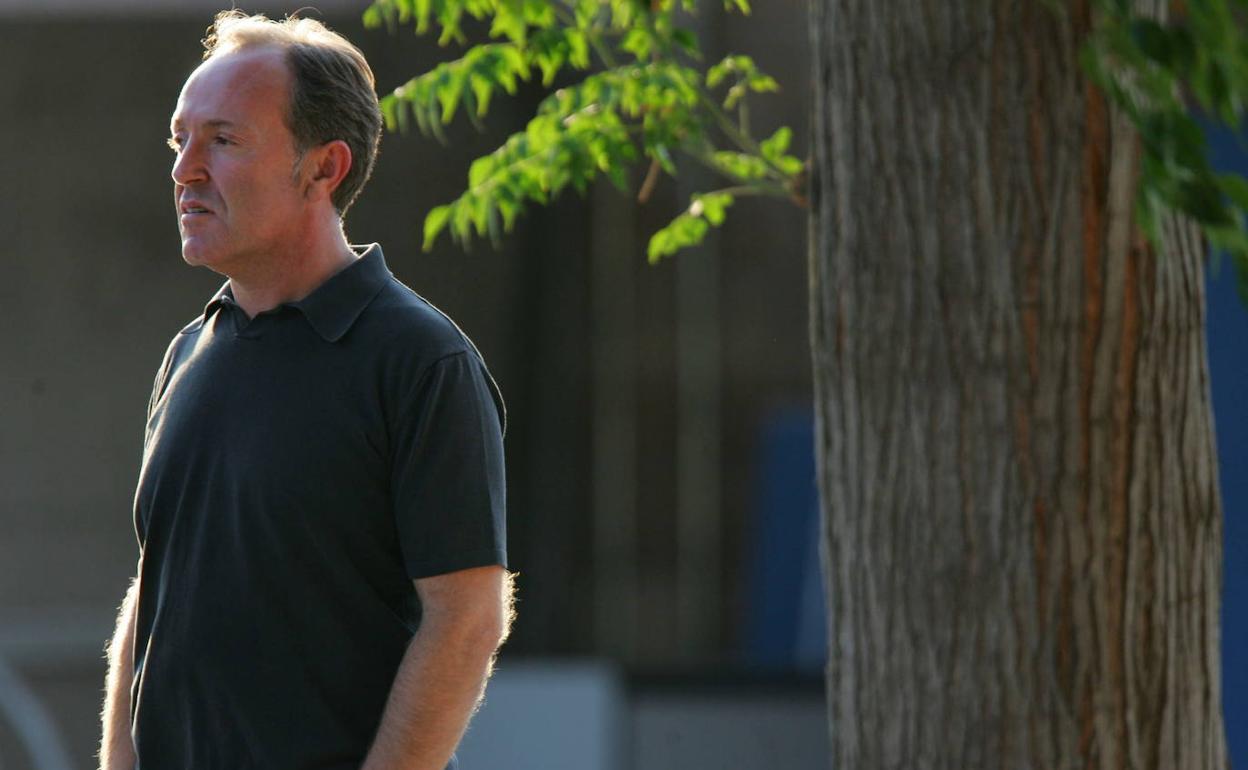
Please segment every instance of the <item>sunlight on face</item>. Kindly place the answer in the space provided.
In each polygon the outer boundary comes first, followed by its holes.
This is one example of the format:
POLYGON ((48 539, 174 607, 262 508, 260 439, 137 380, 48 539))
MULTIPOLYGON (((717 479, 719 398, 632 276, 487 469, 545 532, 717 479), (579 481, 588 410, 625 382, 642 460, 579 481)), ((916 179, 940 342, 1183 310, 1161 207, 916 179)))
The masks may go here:
POLYGON ((291 76, 280 48, 264 47, 220 54, 203 63, 185 83, 172 118, 170 144, 176 155, 172 171, 184 261, 233 277, 255 271, 300 234, 306 202, 291 172, 297 161, 293 138, 286 121, 290 95, 291 76))

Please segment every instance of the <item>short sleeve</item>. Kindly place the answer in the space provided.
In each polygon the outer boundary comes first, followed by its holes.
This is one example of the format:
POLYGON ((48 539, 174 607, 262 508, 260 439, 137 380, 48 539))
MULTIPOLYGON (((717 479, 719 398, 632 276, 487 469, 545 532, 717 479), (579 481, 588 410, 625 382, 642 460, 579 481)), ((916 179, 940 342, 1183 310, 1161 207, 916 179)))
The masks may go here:
POLYGON ((144 448, 150 440, 151 421, 157 405, 166 388, 172 364, 178 344, 178 338, 176 338, 168 345, 160 366, 154 378, 152 389, 147 406, 145 420, 144 448))
POLYGON ((465 350, 443 358, 430 365, 403 409, 394 431, 392 484, 393 506, 401 551, 409 577, 414 579, 487 565, 506 565, 505 476, 502 438, 504 415, 501 396, 479 357, 465 350))
MULTIPOLYGON (((179 339, 175 338, 167 348, 159 368, 155 376, 145 415, 143 440, 142 463, 146 465, 149 447, 152 437, 153 426, 152 419, 158 403, 166 388, 170 373, 171 366, 179 339)), ((144 525, 138 514, 137 504, 133 514, 133 525, 136 538, 141 551, 146 538, 144 525)))

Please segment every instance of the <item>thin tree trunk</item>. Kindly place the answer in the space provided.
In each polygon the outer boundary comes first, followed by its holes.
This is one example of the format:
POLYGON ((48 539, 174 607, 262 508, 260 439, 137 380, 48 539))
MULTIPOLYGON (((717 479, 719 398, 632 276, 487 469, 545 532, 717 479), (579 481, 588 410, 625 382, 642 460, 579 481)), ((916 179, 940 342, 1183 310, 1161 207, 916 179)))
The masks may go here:
POLYGON ((1132 130, 1084 78, 1076 59, 1091 16, 1087 2, 812 0, 814 98, 811 257, 811 325, 830 626, 829 700, 833 766, 838 770, 903 769, 1225 768, 1227 764, 1221 709, 1218 612, 1221 582, 1221 524, 1204 333, 1203 247, 1195 229, 1178 219, 1164 223, 1164 244, 1155 252, 1132 223, 1139 148, 1132 130))

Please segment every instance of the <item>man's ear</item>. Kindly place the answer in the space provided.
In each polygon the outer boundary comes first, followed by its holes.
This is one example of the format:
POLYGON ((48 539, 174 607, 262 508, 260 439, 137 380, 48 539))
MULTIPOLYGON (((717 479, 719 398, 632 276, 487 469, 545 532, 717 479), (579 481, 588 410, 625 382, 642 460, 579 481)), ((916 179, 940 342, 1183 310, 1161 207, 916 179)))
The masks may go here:
POLYGON ((351 150, 343 140, 335 140, 306 151, 302 164, 305 177, 305 194, 309 200, 330 199, 349 171, 353 160, 351 150))

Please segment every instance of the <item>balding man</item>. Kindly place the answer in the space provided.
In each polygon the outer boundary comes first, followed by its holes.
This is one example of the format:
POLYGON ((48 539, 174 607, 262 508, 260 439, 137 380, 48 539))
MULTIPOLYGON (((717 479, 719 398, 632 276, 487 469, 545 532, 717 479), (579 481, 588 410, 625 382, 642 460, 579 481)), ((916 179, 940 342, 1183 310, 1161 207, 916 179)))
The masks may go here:
POLYGON ((456 766, 453 755, 510 624, 511 584, 505 565, 503 402, 476 348, 452 321, 393 277, 378 245, 350 247, 341 220, 371 173, 382 124, 372 73, 360 50, 313 19, 274 20, 230 12, 218 15, 202 62, 183 87, 171 122, 174 190, 185 261, 225 275, 228 282, 172 341, 156 379, 150 405, 134 513, 141 558, 112 640, 100 762, 104 770, 438 770, 456 766))

